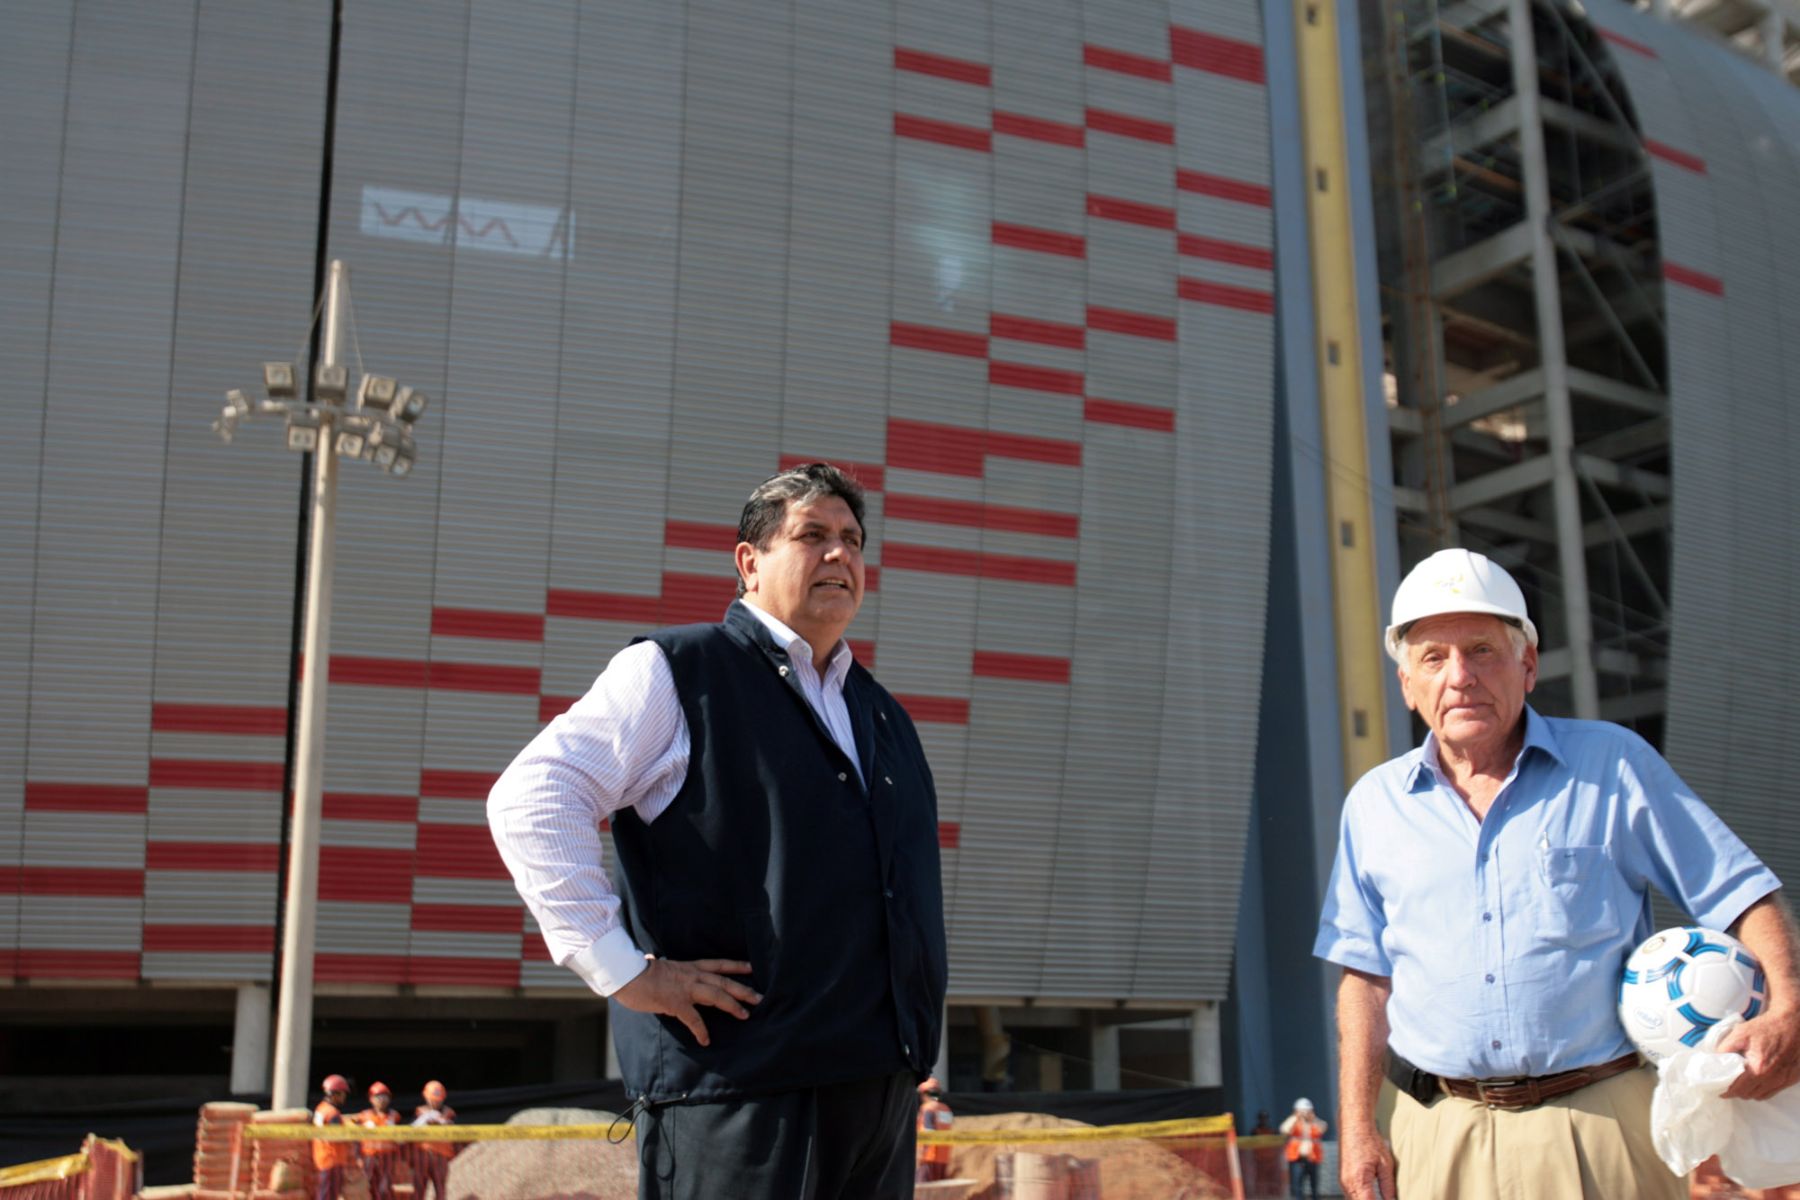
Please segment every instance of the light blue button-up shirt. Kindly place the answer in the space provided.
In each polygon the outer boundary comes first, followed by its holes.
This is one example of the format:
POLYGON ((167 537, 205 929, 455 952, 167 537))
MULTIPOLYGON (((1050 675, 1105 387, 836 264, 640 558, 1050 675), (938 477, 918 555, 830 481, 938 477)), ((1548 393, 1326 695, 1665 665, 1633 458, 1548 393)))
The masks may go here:
POLYGON ((1615 1010, 1624 959, 1651 930, 1648 888, 1654 886, 1705 926, 1723 930, 1780 882, 1640 736, 1611 723, 1543 717, 1526 708, 1526 742, 1484 820, 1477 821, 1440 767, 1435 738, 1366 774, 1350 791, 1342 816, 1340 843, 1313 953, 1321 958, 1393 980, 1388 1013, 1392 1049, 1426 1071, 1457 1078, 1503 1078, 1548 1074, 1607 1061, 1631 1051, 1615 1010))

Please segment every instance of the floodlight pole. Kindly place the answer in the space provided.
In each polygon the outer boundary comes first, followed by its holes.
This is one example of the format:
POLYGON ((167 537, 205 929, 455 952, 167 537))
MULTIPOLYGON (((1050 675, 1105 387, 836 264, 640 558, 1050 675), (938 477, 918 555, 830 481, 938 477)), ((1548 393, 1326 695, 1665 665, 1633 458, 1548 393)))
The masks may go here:
MULTIPOLYGON (((303 638, 303 662, 296 736, 293 806, 273 1072, 271 1105, 278 1109, 305 1108, 309 1092, 320 836, 331 609, 335 552, 334 524, 339 456, 335 447, 336 423, 330 406, 323 406, 314 461, 303 638)), ((340 259, 330 263, 322 320, 321 365, 338 365, 342 349, 343 303, 350 271, 340 259)))

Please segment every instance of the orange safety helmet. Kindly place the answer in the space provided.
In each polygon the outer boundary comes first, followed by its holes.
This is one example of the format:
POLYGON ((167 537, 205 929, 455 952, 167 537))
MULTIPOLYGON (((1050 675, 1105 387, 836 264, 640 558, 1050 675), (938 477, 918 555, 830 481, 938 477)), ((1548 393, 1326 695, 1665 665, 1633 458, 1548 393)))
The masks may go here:
POLYGON ((369 1097, 372 1097, 378 1094, 383 1095, 391 1095, 391 1090, 384 1082, 377 1081, 372 1083, 368 1090, 369 1097))
POLYGON ((447 1091, 445 1087, 440 1081, 432 1080, 423 1085, 422 1094, 425 1100, 430 1103, 439 1103, 447 1098, 447 1091))
POLYGON ((348 1093, 350 1089, 348 1081, 340 1074, 331 1074, 324 1079, 321 1085, 321 1090, 326 1093, 339 1092, 348 1093))

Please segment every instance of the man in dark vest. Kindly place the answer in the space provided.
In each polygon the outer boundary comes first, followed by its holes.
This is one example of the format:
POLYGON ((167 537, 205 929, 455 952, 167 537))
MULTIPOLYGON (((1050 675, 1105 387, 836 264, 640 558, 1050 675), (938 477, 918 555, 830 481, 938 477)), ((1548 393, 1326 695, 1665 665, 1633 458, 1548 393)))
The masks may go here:
POLYGON ((911 1196, 917 1085, 937 1057, 947 973, 934 787, 916 731, 903 709, 854 658, 843 636, 864 597, 862 489, 834 467, 817 462, 776 474, 754 490, 741 515, 735 554, 739 594, 721 623, 659 630, 617 654, 584 698, 540 733, 504 773, 488 800, 492 835, 554 957, 611 1000, 612 1033, 637 1115, 641 1198, 798 1197, 808 1200, 896 1200, 911 1196), (602 868, 600 824, 611 820, 616 874, 602 868))

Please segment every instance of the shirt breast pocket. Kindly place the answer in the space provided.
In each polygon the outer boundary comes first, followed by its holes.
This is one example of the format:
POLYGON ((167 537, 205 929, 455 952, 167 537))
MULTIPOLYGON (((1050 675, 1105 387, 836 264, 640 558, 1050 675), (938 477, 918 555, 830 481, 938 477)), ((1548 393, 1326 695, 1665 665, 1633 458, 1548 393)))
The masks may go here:
POLYGON ((1540 935, 1548 941, 1570 948, 1580 948, 1619 937, 1621 923, 1620 878, 1608 847, 1602 846, 1543 847, 1538 852, 1538 883, 1542 894, 1540 935))

